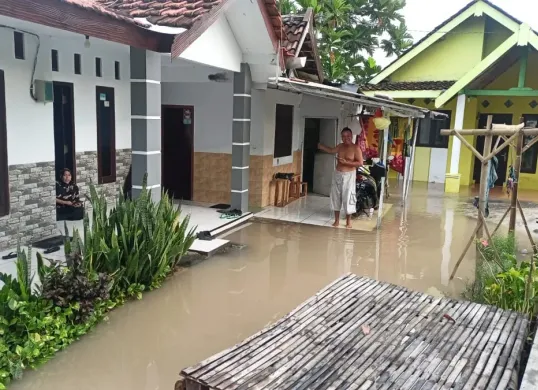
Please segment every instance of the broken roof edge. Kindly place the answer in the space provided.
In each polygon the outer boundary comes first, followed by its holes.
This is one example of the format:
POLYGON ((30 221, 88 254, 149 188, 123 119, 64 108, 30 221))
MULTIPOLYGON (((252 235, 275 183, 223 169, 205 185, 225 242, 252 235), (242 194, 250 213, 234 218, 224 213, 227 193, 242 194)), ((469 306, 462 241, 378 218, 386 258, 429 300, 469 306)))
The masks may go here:
POLYGON ((308 82, 280 77, 277 78, 270 78, 268 82, 268 87, 273 89, 282 90, 289 92, 300 93, 358 104, 374 108, 380 108, 408 117, 419 118, 432 117, 444 117, 448 115, 440 113, 424 108, 404 103, 396 102, 392 100, 378 97, 372 97, 317 83, 308 82))

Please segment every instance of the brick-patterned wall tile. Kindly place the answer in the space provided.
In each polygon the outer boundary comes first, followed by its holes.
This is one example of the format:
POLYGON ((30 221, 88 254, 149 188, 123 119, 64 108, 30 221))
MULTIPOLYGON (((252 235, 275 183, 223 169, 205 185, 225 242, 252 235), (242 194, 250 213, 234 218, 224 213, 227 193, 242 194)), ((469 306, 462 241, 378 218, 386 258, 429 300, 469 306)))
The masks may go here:
POLYGON ((22 245, 54 234, 56 229, 55 198, 55 171, 54 162, 41 162, 29 164, 13 165, 9 167, 10 205, 10 215, 0 218, 0 250, 11 248, 15 247, 19 241, 22 245))

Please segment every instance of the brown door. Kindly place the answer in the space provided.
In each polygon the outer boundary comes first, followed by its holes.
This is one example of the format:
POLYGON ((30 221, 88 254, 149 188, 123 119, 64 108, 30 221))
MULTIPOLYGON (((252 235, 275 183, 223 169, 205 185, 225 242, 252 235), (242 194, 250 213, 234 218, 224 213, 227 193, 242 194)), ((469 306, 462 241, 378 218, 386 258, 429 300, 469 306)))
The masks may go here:
MULTIPOLYGON (((497 170, 498 179, 495 184, 497 186, 503 186, 503 184, 506 180, 509 148, 505 148, 497 154, 498 163, 497 170)), ((486 128, 487 124, 487 119, 489 115, 493 115, 493 123, 498 124, 512 124, 513 114, 480 114, 478 124, 478 129, 486 128)), ((476 183, 480 183, 481 167, 481 162, 475 157, 473 177, 476 183)), ((476 136, 476 148, 482 155, 484 148, 484 136, 476 136)), ((492 146, 492 150, 495 145, 498 137, 493 137, 492 146)))
POLYGON ((162 185, 164 189, 172 197, 176 199, 192 200, 193 184, 194 130, 194 107, 190 106, 162 106, 162 185))

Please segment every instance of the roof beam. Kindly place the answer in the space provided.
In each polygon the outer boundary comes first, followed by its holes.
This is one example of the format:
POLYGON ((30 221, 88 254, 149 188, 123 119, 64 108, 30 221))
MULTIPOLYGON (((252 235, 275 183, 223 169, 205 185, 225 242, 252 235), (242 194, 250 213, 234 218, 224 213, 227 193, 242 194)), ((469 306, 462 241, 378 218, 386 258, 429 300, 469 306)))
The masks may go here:
POLYGON ((503 26, 514 32, 518 31, 520 27, 519 23, 518 23, 511 18, 489 4, 484 2, 480 1, 475 5, 475 16, 481 16, 485 14, 492 18, 503 26))
POLYGON ((432 35, 405 54, 382 71, 370 81, 370 84, 377 84, 393 73, 425 50, 439 40, 466 20, 476 14, 477 8, 481 3, 477 3, 467 9, 445 25, 444 25, 439 28, 443 31, 433 33, 432 35))
POLYGON ((157 52, 170 52, 173 36, 147 30, 128 21, 101 14, 96 11, 56 0, 0 0, 0 15, 14 18, 83 35, 157 52))
POLYGON ((519 33, 514 33, 478 64, 436 99, 435 104, 436 108, 439 108, 451 99, 462 90, 477 77, 485 71, 518 43, 519 33))
POLYGON ((422 98, 436 98, 440 96, 443 92, 442 90, 409 90, 387 91, 379 90, 377 91, 361 91, 361 93, 367 96, 371 96, 380 95, 387 96, 394 99, 422 98))

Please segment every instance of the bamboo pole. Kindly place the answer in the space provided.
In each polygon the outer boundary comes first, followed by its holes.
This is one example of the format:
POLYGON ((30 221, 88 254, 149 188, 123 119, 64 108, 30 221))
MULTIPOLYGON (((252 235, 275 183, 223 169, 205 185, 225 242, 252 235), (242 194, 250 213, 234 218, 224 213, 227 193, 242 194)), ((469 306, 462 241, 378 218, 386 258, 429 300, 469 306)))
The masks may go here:
MULTIPOLYGON (((488 161, 498 154, 501 151, 510 144, 512 140, 516 139, 521 133, 517 132, 519 133, 514 133, 511 137, 499 146, 496 145, 494 150, 485 157, 484 156, 484 161, 488 161)), ((500 138, 498 136, 497 141, 497 145, 500 138)))
MULTIPOLYGON (((480 218, 480 214, 485 215, 486 203, 486 194, 488 187, 489 163, 483 161, 482 163, 480 180, 479 203, 479 220, 480 218)), ((484 142, 483 157, 489 154, 491 150, 492 142, 492 134, 486 134, 484 142)), ((492 130, 492 124, 493 116, 489 115, 487 119, 487 130, 492 130)), ((484 235, 482 229, 478 229, 478 238, 480 238, 484 235)))
POLYGON ((412 180, 412 175, 414 171, 414 165, 416 150, 416 144, 418 136, 418 132, 420 124, 420 119, 416 118, 415 120, 413 145, 412 154, 411 152, 410 171, 408 177, 407 184, 406 182, 405 199, 408 197, 410 183, 412 180))
POLYGON ((535 243, 529 228, 525 217, 521 206, 519 200, 516 200, 517 204, 517 208, 518 208, 521 215, 522 220, 528 237, 533 248, 533 251, 534 255, 538 255, 538 249, 535 243))
POLYGON ((519 180, 520 174, 522 156, 522 152, 524 140, 524 136, 521 132, 517 141, 516 154, 516 158, 514 166, 514 172, 515 178, 513 188, 511 195, 511 207, 509 223, 509 233, 514 233, 515 231, 517 211, 518 195, 519 180))
POLYGON ((495 234, 502 224, 504 220, 512 208, 513 207, 509 206, 499 222, 494 230, 492 234, 492 236, 495 235, 495 234))
POLYGON ((520 131, 527 136, 533 136, 538 135, 538 128, 525 128, 520 130, 516 129, 513 130, 509 129, 501 129, 497 128, 488 131, 487 129, 469 129, 461 130, 447 129, 441 130, 440 134, 444 136, 455 136, 456 132, 463 136, 474 135, 485 135, 502 136, 511 135, 516 132, 520 131))
POLYGON ((478 231, 482 226, 482 221, 479 219, 476 226, 467 243, 465 247, 452 272, 449 280, 453 280, 456 273, 459 267, 470 247, 472 243, 475 239, 475 237, 478 231))
POLYGON ((483 162, 483 156, 459 133, 459 131, 455 131, 455 135, 467 148, 471 150, 471 151, 479 161, 483 162))
POLYGON ((538 136, 537 136, 534 138, 523 148, 522 153, 524 153, 529 149, 537 142, 538 142, 538 136))
POLYGON ((384 198, 385 194, 385 185, 387 178, 387 164, 388 142, 389 128, 383 129, 383 144, 382 159, 382 163, 386 170, 384 177, 381 180, 381 191, 380 195, 378 211, 377 220, 377 229, 380 229, 382 221, 383 211, 384 198))

